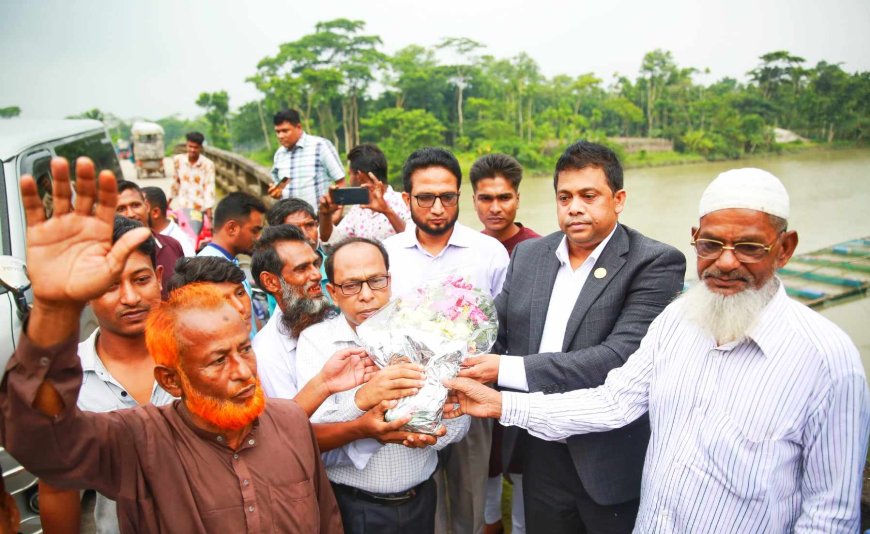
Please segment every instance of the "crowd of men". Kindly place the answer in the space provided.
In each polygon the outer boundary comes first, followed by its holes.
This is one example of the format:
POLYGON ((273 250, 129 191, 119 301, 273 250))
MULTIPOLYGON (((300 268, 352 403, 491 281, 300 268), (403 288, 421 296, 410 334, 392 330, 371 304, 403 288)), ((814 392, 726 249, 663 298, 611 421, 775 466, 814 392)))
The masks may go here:
POLYGON ((420 148, 402 163, 402 193, 389 186, 387 159, 377 146, 365 143, 349 150, 347 175, 332 143, 304 132, 298 112, 286 109, 273 117, 279 141, 267 200, 236 191, 215 202, 214 166, 202 153, 203 135, 188 133, 187 153, 177 156, 171 193, 96 174, 90 160, 77 160, 74 204, 67 161, 53 160, 54 215, 47 220, 32 177, 20 183, 27 217, 27 261, 35 301, 0 387, 2 445, 40 479, 40 510, 45 533, 79 531, 81 488, 97 490, 97 532, 299 532, 496 534, 504 529, 501 507, 503 479, 512 484, 512 532, 856 532, 863 471, 870 428, 870 397, 858 350, 838 327, 788 297, 776 273, 796 250, 798 233, 788 228, 789 196, 779 179, 760 169, 735 169, 716 176, 699 201, 699 222, 691 230, 699 281, 682 294, 687 261, 681 252, 619 222, 627 196, 621 163, 610 148, 582 140, 568 147, 555 164, 553 182, 558 231, 542 237, 517 221, 523 168, 508 154, 479 157, 469 172, 475 210, 484 228, 478 232, 458 221, 463 173, 455 156, 442 148, 420 148), (469 356, 452 382, 443 423, 433 435, 406 431, 407 419, 386 422, 384 412, 423 386, 423 367, 406 362, 377 369, 363 348, 356 329, 392 299, 451 272, 495 298, 500 331, 492 354, 469 356), (366 190, 369 203, 341 206, 335 193, 345 186, 366 190), (89 305, 100 327, 79 344, 79 317, 89 305), (211 240, 198 242, 204 220, 213 223, 211 240), (239 255, 250 256, 249 274, 240 267, 239 255))

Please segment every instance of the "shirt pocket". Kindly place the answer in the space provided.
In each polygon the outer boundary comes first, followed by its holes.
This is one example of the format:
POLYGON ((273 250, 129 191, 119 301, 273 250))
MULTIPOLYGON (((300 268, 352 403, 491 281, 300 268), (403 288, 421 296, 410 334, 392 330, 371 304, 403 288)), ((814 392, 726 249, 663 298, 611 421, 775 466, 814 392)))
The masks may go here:
POLYGON ((714 410, 703 420, 699 435, 700 449, 693 466, 696 471, 700 471, 705 480, 705 485, 712 484, 742 499, 751 500, 760 500, 767 497, 772 469, 779 441, 758 436, 749 437, 744 430, 729 414, 719 410, 714 410))
POLYGON ((320 531, 320 515, 319 504, 311 479, 305 479, 301 481, 269 486, 272 509, 272 516, 274 520, 273 532, 306 534, 320 531))

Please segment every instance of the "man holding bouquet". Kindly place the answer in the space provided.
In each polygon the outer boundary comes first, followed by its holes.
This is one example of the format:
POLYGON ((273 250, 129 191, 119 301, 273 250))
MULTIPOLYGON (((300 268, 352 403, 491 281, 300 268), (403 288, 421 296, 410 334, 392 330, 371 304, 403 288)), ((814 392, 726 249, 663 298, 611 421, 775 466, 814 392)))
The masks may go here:
MULTIPOLYGON (((356 444, 374 446, 373 452, 364 465, 341 465, 327 468, 327 474, 333 486, 347 533, 412 532, 419 534, 434 532, 436 497, 435 484, 432 477, 438 462, 436 451, 464 436, 468 429, 469 419, 464 417, 446 422, 439 434, 444 433, 433 447, 415 448, 397 444, 381 445, 371 440, 359 440, 356 444)), ((342 347, 362 346, 356 328, 389 302, 391 293, 388 255, 381 244, 364 238, 352 238, 338 244, 327 260, 328 290, 342 314, 305 329, 299 338, 296 362, 298 381, 302 384, 317 373, 324 362, 324 356, 342 347)), ((392 376, 411 368, 411 364, 399 364, 382 369, 370 382, 355 390, 334 395, 312 416, 312 422, 331 422, 353 420, 385 400, 390 401, 416 393, 421 384, 419 380, 392 376), (407 385, 405 390, 384 387, 386 381, 407 385)))

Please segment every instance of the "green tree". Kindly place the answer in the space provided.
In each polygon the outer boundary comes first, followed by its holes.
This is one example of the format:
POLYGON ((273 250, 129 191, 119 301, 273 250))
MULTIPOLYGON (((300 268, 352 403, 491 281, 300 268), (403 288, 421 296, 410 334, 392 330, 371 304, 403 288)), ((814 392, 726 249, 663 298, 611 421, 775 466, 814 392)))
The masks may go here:
POLYGON ((384 152, 389 162, 390 178, 394 181, 400 176, 401 166, 409 154, 420 147, 442 144, 445 127, 432 114, 424 110, 417 109, 408 111, 400 108, 386 108, 368 117, 362 119, 362 137, 364 141, 376 143, 384 152))
POLYGON ((449 81, 456 89, 456 104, 457 130, 459 138, 464 136, 464 114, 463 109, 464 93, 470 82, 478 59, 476 52, 484 46, 471 39, 463 37, 449 37, 442 40, 437 48, 451 52, 456 56, 456 61, 447 66, 450 76, 449 81))
POLYGON ((202 107, 205 111, 205 118, 209 125, 209 143, 218 148, 229 150, 231 148, 229 132, 229 98, 227 92, 223 90, 211 93, 204 92, 200 94, 196 102, 197 106, 202 107))
POLYGON ((16 106, 9 106, 7 107, 0 108, 0 118, 12 118, 20 116, 21 111, 20 107, 16 106))

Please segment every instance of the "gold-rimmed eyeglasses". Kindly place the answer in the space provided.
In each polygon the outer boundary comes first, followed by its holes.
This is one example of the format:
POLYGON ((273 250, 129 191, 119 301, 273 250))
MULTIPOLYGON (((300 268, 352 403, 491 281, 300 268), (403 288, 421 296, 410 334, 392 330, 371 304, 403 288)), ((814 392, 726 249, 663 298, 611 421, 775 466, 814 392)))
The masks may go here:
POLYGON ((772 248, 779 236, 779 234, 769 245, 753 242, 741 242, 728 245, 718 240, 702 238, 696 238, 691 243, 699 257, 704 259, 713 260, 719 258, 724 250, 731 250, 737 260, 743 263, 756 263, 762 261, 772 248))

